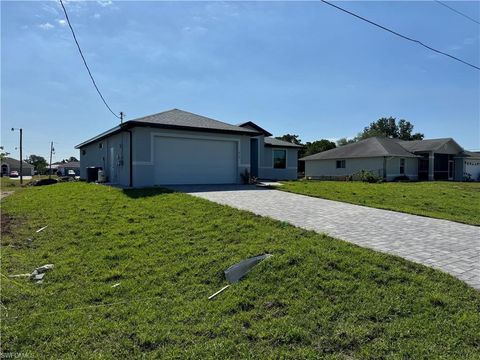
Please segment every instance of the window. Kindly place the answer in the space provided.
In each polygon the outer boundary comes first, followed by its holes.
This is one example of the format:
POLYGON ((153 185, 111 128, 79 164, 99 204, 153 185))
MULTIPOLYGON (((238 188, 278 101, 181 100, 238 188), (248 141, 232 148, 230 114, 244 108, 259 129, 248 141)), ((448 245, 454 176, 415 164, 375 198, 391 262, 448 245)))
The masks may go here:
POLYGON ((342 169, 346 167, 346 161, 344 160, 337 160, 336 163, 336 168, 338 169, 342 169))
POLYGON ((82 149, 82 155, 85 155, 86 154, 86 150, 84 149, 82 149))
POLYGON ((405 159, 401 158, 400 161, 400 174, 403 175, 405 174, 405 159))
POLYGON ((99 145, 99 149, 102 149, 103 147, 103 143, 100 142, 99 145))
POLYGON ((286 167, 286 150, 273 150, 273 167, 279 169, 285 169, 286 167))

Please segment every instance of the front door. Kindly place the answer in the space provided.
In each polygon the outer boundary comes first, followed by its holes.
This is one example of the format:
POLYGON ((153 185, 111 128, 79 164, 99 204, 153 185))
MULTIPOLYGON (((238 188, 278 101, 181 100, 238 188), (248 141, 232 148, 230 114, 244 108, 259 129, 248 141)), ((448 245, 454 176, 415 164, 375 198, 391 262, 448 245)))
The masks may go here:
POLYGON ((250 140, 250 156, 251 156, 250 160, 251 172, 251 176, 256 177, 258 177, 258 139, 252 138, 250 140))
POLYGON ((454 162, 453 160, 449 160, 448 165, 448 180, 453 180, 454 178, 454 162))

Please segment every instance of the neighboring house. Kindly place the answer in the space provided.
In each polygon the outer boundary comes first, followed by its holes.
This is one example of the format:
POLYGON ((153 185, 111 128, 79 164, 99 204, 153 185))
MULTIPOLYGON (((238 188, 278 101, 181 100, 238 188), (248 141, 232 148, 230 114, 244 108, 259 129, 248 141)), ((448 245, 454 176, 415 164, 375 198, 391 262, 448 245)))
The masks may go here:
MULTIPOLYGON (((9 176, 10 172, 15 171, 16 171, 20 174, 20 161, 16 159, 8 157, 5 157, 1 162, 0 166, 1 168, 1 174, 4 176, 9 176)), ((22 175, 25 176, 33 176, 34 174, 34 167, 30 164, 29 164, 24 161, 22 163, 22 175)))
POLYGON ((454 180, 461 181, 465 179, 466 168, 468 163, 468 170, 473 172, 480 171, 480 166, 479 162, 465 160, 469 158, 473 160, 475 155, 466 151, 451 138, 408 141, 378 137, 373 137, 367 139, 302 158, 305 162, 305 177, 310 178, 344 178, 364 170, 370 171, 387 181, 391 181, 397 178, 406 176, 412 180, 454 180))
MULTIPOLYGON (((74 171, 76 176, 80 176, 80 162, 78 161, 73 161, 75 162, 58 163, 54 164, 56 165, 56 173, 62 175, 60 176, 64 176, 68 175, 68 170, 72 170, 74 171)), ((52 163, 52 170, 53 172, 53 167, 54 165, 52 163)))
POLYGON ((86 179, 87 167, 98 167, 104 170, 108 182, 125 186, 141 187, 146 186, 178 184, 235 184, 241 182, 243 173, 247 170, 252 174, 271 179, 296 179, 297 148, 286 142, 282 142, 269 138, 270 134, 251 122, 236 126, 177 109, 171 110, 125 122, 75 147, 80 150, 80 178, 86 179))

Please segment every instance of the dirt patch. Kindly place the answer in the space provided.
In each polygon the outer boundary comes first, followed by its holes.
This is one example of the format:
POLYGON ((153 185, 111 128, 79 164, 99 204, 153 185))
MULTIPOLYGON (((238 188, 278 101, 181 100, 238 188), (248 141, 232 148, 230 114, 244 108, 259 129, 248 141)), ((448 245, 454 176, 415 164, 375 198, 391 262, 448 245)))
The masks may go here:
POLYGON ((2 191, 0 194, 0 200, 14 193, 14 191, 2 191))
POLYGON ((14 218, 11 216, 3 212, 1 212, 1 236, 4 236, 8 234, 11 234, 11 228, 14 224, 14 218))

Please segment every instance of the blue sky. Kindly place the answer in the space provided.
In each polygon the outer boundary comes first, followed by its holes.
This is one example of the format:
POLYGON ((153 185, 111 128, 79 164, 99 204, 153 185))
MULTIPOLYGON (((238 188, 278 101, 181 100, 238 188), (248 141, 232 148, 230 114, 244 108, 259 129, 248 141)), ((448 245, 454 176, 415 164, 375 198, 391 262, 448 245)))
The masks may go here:
MULTIPOLYGON (((427 138, 452 137, 467 149, 480 149, 480 72, 380 30, 319 2, 121 2, 101 1, 69 2, 66 6, 89 65, 105 98, 115 111, 124 111, 129 119, 173 108, 179 108, 231 123, 253 120, 276 135, 295 132, 304 142, 323 138, 334 139, 353 136, 371 122, 383 116, 409 119, 427 138)), ((55 161, 78 153, 74 145, 116 125, 119 121, 109 113, 94 90, 65 22, 58 2, 4 2, 1 7, 1 142, 13 155, 17 154, 18 134, 10 131, 11 127, 24 127, 24 154, 48 155, 50 140, 56 143, 55 161)), ((479 26, 432 1, 400 2, 342 2, 337 4, 472 63, 480 66, 480 47, 479 26)), ((448 2, 473 18, 480 19, 480 2, 448 2)))

